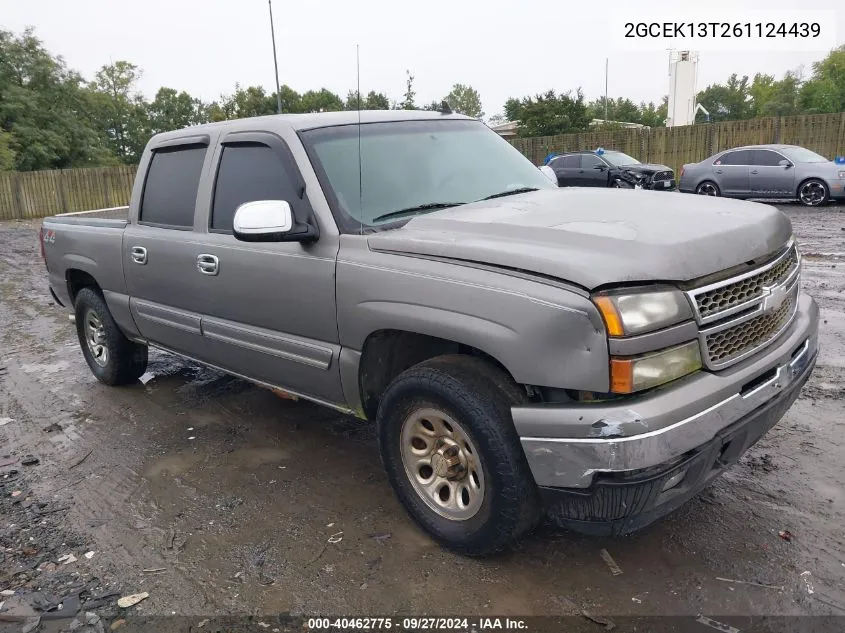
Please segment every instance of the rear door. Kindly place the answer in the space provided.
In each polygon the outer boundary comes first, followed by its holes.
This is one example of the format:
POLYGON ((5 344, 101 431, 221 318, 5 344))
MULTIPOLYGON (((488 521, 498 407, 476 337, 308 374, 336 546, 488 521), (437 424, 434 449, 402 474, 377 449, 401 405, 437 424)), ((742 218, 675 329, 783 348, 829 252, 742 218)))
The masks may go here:
POLYGON ((194 240, 193 229, 198 188, 202 174, 210 162, 208 136, 173 140, 153 149, 148 163, 138 208, 131 211, 134 215, 133 223, 126 228, 123 239, 124 270, 130 299, 130 308, 141 335, 148 340, 177 352, 203 360, 208 356, 201 330, 201 313, 208 299, 196 282, 196 260, 200 247, 194 240))
POLYGON ((581 156, 578 154, 560 156, 549 163, 557 175, 558 185, 562 187, 567 186, 574 186, 578 184, 580 173, 581 156))
POLYGON ((196 234, 197 254, 205 258, 204 271, 198 272, 195 264, 194 285, 206 299, 202 327, 212 364, 253 379, 331 403, 343 403, 338 360, 340 351, 335 304, 335 269, 339 238, 323 232, 314 244, 267 242, 248 243, 238 240, 231 234, 236 207, 246 202, 261 200, 286 200, 299 220, 307 218, 313 213, 301 174, 286 142, 277 135, 263 132, 233 132, 223 137, 215 155, 210 203, 196 234))
POLYGON ((606 187, 608 183, 608 169, 606 164, 600 157, 590 154, 581 154, 581 167, 579 175, 579 183, 583 186, 606 187))
POLYGON ((713 168, 714 178, 720 190, 723 195, 741 197, 750 195, 750 187, 749 174, 753 158, 753 150, 732 150, 720 156, 714 163, 713 168))
POLYGON ((775 151, 767 149, 754 149, 753 164, 749 172, 750 188, 753 196, 764 198, 775 197, 779 198, 786 197, 794 197, 796 188, 795 169, 791 166, 781 166, 780 162, 787 159, 783 155, 775 151))

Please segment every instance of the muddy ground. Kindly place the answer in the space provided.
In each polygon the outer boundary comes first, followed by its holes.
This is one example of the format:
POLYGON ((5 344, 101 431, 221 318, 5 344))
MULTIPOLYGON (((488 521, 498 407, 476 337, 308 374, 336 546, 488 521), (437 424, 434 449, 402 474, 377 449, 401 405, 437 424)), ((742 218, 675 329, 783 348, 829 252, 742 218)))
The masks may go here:
POLYGON ((86 367, 66 312, 50 302, 34 222, 0 222, 0 591, 0 626, 22 627, 9 614, 41 614, 41 630, 59 630, 79 608, 95 614, 84 631, 108 630, 120 618, 176 614, 200 619, 228 614, 251 615, 272 624, 273 614, 355 614, 574 615, 568 630, 602 631, 604 624, 580 616, 581 610, 617 621, 617 630, 632 630, 628 616, 671 615, 706 632, 700 614, 728 623, 737 616, 845 614, 845 208, 833 207, 810 211, 785 205, 805 256, 804 286, 821 303, 821 360, 800 398, 783 420, 726 475, 672 516, 629 538, 593 539, 541 527, 534 535, 501 555, 485 560, 462 559, 439 548, 414 526, 394 498, 380 467, 372 428, 315 405, 281 399, 268 391, 153 351, 146 384, 111 389, 97 382, 86 367), (150 597, 131 609, 118 609, 117 597, 147 591, 150 597), (600 553, 605 548, 624 573, 614 576, 600 553), (76 562, 58 560, 71 553, 76 562))

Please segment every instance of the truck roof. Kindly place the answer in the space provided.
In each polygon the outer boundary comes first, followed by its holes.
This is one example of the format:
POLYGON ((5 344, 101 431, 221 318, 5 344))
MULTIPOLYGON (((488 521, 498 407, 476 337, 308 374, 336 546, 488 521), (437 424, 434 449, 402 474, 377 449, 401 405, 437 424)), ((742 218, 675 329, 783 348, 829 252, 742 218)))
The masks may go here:
MULTIPOLYGON (((151 140, 158 142, 188 136, 192 136, 206 132, 234 131, 247 128, 255 129, 256 123, 260 122, 269 129, 282 124, 298 131, 326 127, 358 124, 359 120, 359 111, 339 111, 335 112, 270 115, 204 124, 157 134, 151 140)), ((361 110, 360 115, 360 123, 394 122, 401 121, 455 119, 456 120, 475 120, 470 117, 458 114, 443 114, 437 111, 415 110, 361 110)))

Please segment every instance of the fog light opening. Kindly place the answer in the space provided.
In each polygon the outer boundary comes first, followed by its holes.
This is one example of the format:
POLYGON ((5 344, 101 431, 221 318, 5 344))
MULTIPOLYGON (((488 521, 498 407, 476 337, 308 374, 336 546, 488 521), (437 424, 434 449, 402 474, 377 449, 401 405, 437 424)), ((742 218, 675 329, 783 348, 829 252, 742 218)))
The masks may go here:
POLYGON ((668 479, 665 483, 663 487, 661 492, 665 492, 677 486, 684 478, 686 474, 686 469, 685 469, 678 472, 668 479))

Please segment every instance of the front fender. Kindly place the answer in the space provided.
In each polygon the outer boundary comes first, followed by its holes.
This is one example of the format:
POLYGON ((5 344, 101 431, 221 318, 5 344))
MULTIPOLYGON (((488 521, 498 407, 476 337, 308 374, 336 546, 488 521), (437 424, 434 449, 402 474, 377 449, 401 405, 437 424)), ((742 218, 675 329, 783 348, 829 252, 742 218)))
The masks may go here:
POLYGON ((519 383, 578 390, 607 391, 609 382, 607 340, 601 318, 585 292, 573 287, 454 262, 370 251, 359 243, 353 249, 342 245, 337 267, 337 301, 340 344, 345 348, 360 351, 369 334, 385 329, 415 332, 475 347, 499 361, 519 383))

